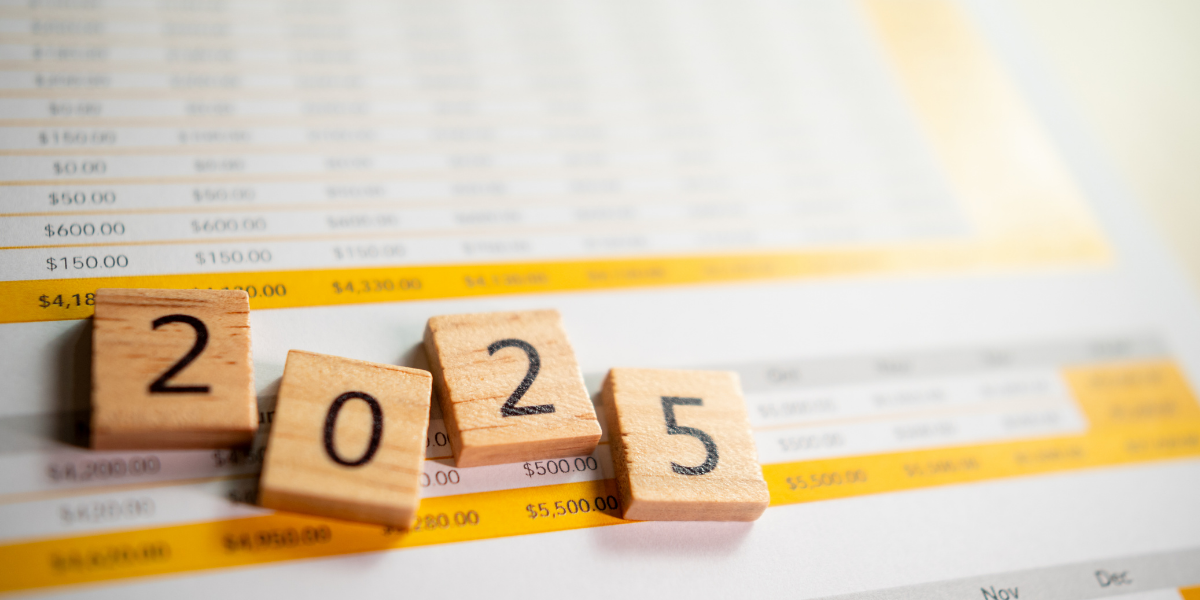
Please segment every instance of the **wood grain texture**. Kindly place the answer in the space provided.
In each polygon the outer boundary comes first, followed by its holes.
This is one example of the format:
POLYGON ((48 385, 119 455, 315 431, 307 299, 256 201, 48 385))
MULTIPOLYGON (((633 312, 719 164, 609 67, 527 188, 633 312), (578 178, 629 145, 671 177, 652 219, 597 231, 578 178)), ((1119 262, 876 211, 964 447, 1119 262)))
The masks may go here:
POLYGON ((269 508, 407 528, 412 525, 419 503, 420 478, 424 464, 432 381, 428 371, 292 350, 289 354, 280 387, 260 483, 260 504, 269 508), (370 402, 363 395, 373 399, 379 408, 379 420, 375 419, 370 402), (338 399, 344 397, 339 410, 333 410, 338 399))
POLYGON ((625 520, 712 521, 751 521, 760 517, 770 501, 736 372, 633 369, 611 369, 604 383, 602 392, 614 464, 625 520), (713 453, 693 430, 708 436, 716 449, 713 453), (677 434, 670 434, 669 411, 673 414, 677 434))
POLYGON ((438 316, 430 319, 425 332, 425 346, 457 466, 468 467, 586 455, 594 451, 602 431, 557 310, 530 311, 438 316), (538 406, 553 406, 553 413, 504 415, 504 406, 530 373, 531 356, 512 340, 523 341, 536 351, 538 367, 535 378, 515 406, 518 411, 538 406))
POLYGON ((98 289, 95 293, 95 313, 93 323, 92 425, 91 444, 95 449, 151 449, 218 448, 250 444, 259 424, 253 380, 248 295, 240 290, 98 289), (201 335, 197 328, 178 320, 177 315, 185 315, 203 323, 205 347, 188 365, 160 385, 168 388, 189 387, 197 391, 152 391, 153 384, 194 349, 201 335), (153 324, 165 318, 176 322, 153 324))

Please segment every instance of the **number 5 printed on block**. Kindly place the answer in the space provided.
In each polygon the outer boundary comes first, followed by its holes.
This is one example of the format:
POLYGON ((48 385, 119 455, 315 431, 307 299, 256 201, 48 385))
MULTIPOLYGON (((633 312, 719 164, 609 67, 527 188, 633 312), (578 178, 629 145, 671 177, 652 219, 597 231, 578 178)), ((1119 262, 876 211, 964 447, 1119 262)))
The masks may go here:
POLYGON ((613 368, 602 385, 601 402, 607 413, 614 472, 624 518, 629 520, 712 521, 749 521, 757 519, 770 503, 770 494, 756 455, 754 435, 747 415, 737 373, 713 371, 613 368), (704 447, 703 459, 697 450, 704 447))
POLYGON ((687 406, 702 406, 702 400, 698 398, 688 398, 668 396, 662 396, 662 407, 666 423, 666 427, 668 435, 689 435, 695 437, 701 441, 707 453, 705 463, 695 467, 682 466, 672 461, 671 465, 674 472, 681 475, 703 475, 711 472, 717 465, 719 458, 717 447, 710 435, 696 428, 677 425, 674 407, 678 405, 687 406))

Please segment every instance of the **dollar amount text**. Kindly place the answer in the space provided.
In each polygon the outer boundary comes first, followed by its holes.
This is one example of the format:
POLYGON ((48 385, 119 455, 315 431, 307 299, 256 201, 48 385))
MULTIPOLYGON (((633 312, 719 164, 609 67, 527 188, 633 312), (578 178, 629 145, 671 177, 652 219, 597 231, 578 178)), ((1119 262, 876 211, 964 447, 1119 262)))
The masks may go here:
POLYGON ((609 495, 607 496, 598 496, 590 501, 586 499, 574 499, 549 503, 530 504, 525 507, 528 518, 533 519, 555 518, 588 513, 595 511, 614 511, 619 509, 619 503, 616 497, 609 495))
POLYGON ((123 268, 129 266, 129 259, 124 255, 106 255, 102 256, 88 255, 87 256, 57 257, 47 258, 45 262, 47 270, 54 271, 58 269, 69 270, 91 270, 101 268, 109 269, 114 268, 123 268))
POLYGON ((597 461, 593 456, 570 459, 565 459, 531 462, 524 463, 523 467, 526 475, 531 478, 535 476, 561 474, 573 472, 596 471, 599 466, 597 461))

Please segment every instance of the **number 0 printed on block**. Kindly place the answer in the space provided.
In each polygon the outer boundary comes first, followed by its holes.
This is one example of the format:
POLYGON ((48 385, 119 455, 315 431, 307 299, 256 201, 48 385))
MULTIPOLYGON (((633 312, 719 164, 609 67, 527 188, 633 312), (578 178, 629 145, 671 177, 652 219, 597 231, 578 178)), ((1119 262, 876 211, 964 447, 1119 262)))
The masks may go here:
POLYGON ((432 381, 427 371, 291 350, 288 357, 278 396, 260 484, 260 503, 265 507, 405 528, 410 527, 416 512, 425 452, 432 381))
POLYGON ((632 369, 611 369, 603 387, 603 401, 609 425, 614 464, 625 520, 683 520, 750 521, 757 519, 769 504, 769 495, 757 454, 737 375, 729 372, 632 369))
POLYGON ((457 466, 468 467, 586 455, 594 451, 602 431, 557 310, 437 316, 429 320, 425 335, 425 344, 457 466))
POLYGON ((100 289, 96 291, 93 337, 92 418, 92 447, 99 449, 178 448, 217 448, 250 444, 257 429, 258 417, 251 364, 248 295, 242 290, 217 290, 100 289))

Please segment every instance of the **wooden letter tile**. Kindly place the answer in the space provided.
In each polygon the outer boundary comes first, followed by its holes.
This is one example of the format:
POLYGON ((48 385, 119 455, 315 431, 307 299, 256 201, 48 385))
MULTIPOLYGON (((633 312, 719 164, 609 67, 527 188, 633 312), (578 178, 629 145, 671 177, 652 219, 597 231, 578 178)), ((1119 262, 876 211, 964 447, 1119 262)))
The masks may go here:
POLYGON ((626 520, 749 521, 757 519, 769 504, 769 492, 756 456, 756 449, 737 375, 729 372, 634 369, 611 369, 604 383, 603 396, 616 475, 626 520))
POLYGON ((98 289, 95 294, 92 389, 92 447, 99 449, 130 449, 217 448, 249 444, 257 431, 258 415, 252 373, 248 294, 240 290, 98 289))
POLYGON ((292 350, 288 356, 280 386, 260 482, 260 504, 269 508, 407 528, 413 523, 419 501, 420 477, 423 470, 432 381, 427 371, 292 350))
POLYGON ((601 430, 578 365, 556 310, 437 316, 429 320, 425 334, 425 345, 457 466, 468 467, 591 454, 599 441, 601 430))

